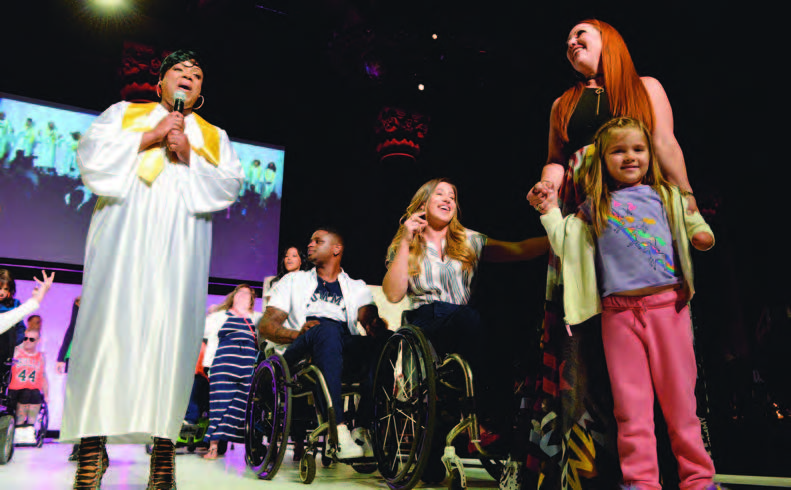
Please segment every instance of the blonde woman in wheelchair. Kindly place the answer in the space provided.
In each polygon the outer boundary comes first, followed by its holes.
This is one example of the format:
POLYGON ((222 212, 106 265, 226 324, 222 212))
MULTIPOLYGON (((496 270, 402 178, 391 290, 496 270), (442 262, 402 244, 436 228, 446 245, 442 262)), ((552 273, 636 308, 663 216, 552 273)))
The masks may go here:
MULTIPOLYGON (((391 303, 399 302, 407 295, 414 308, 403 315, 407 323, 419 327, 439 356, 454 353, 465 359, 475 374, 474 381, 481 431, 480 444, 484 446, 498 439, 497 432, 508 430, 502 416, 498 417, 498 401, 509 395, 503 383, 505 368, 495 359, 483 358, 486 352, 496 352, 496 339, 486 332, 478 312, 468 304, 471 294, 471 286, 480 261, 502 262, 528 260, 544 255, 548 249, 546 237, 533 238, 518 242, 508 242, 492 239, 481 233, 467 229, 459 221, 458 189, 445 178, 427 181, 415 194, 402 218, 397 232, 389 248, 386 261, 388 269, 382 284, 384 294, 391 303)), ((434 473, 423 481, 441 481, 445 474, 436 456, 438 445, 444 441, 435 437, 433 455, 426 471, 434 473)))

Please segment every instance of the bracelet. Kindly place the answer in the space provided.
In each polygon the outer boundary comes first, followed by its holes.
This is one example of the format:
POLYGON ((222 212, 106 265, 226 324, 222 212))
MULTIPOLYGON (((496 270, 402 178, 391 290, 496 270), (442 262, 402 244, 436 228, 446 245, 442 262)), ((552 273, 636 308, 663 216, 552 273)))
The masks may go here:
POLYGON ((683 196, 687 197, 688 196, 694 196, 693 192, 691 191, 684 190, 680 190, 680 194, 683 196))

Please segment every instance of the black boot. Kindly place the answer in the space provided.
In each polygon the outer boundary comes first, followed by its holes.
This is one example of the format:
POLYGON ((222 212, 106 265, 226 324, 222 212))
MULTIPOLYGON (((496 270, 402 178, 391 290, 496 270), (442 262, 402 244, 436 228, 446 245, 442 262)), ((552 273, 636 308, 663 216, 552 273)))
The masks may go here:
POLYGON ((81 440, 79 447, 78 464, 73 487, 76 490, 95 490, 100 488, 101 484, 101 480, 106 469, 104 465, 104 452, 105 438, 99 437, 88 437, 81 440))
POLYGON ((150 471, 147 490, 176 490, 175 473, 175 445, 169 439, 159 438, 155 437, 151 457, 150 471))

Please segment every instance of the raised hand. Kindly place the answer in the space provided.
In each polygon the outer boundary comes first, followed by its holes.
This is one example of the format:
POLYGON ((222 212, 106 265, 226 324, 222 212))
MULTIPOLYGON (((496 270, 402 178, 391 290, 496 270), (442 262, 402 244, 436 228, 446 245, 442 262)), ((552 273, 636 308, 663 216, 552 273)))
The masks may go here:
POLYGON ((415 236, 421 234, 427 225, 427 222, 425 218, 426 212, 422 210, 411 215, 405 220, 404 225, 406 231, 404 238, 406 241, 411 242, 415 236))
POLYGON ((47 276, 46 271, 42 270, 43 278, 44 280, 42 281, 35 277, 33 278, 37 284, 32 293, 32 298, 36 300, 40 304, 43 300, 46 294, 50 288, 54 280, 55 273, 53 271, 50 276, 47 276))

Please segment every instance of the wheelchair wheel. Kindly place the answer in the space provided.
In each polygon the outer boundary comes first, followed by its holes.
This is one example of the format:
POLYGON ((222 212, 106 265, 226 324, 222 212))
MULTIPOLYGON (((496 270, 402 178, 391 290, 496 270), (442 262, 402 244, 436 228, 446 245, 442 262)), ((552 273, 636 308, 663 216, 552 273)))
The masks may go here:
POLYGON ((0 415, 0 465, 3 465, 9 462, 13 456, 14 450, 15 419, 14 415, 9 414, 7 415, 0 415))
POLYGON ((466 487, 462 485, 462 480, 460 470, 457 468, 453 468, 451 472, 447 486, 448 490, 464 490, 466 487))
POLYGON ((384 347, 376 369, 374 380, 374 396, 373 449, 380 473, 391 489, 398 490, 409 490, 418 483, 429 459, 436 415, 436 374, 428 343, 422 332, 417 327, 403 326, 390 337, 384 347))
POLYGON ((281 356, 275 355, 262 362, 255 370, 248 399, 245 428, 245 449, 247 465, 262 479, 270 479, 274 477, 283 459, 286 450, 291 420, 291 389, 287 383, 291 381, 288 367, 281 356))
POLYGON ((305 484, 310 484, 314 480, 316 473, 316 462, 315 458, 316 456, 315 452, 308 452, 304 454, 299 463, 299 472, 300 480, 305 484))
POLYGON ((374 473, 377 469, 377 463, 353 463, 352 466, 355 471, 360 474, 369 474, 374 473))
POLYGON ((48 415, 48 407, 46 403, 42 403, 37 419, 34 425, 38 427, 35 433, 36 439, 36 447, 42 447, 45 438, 48 430, 48 424, 49 420, 48 415))

